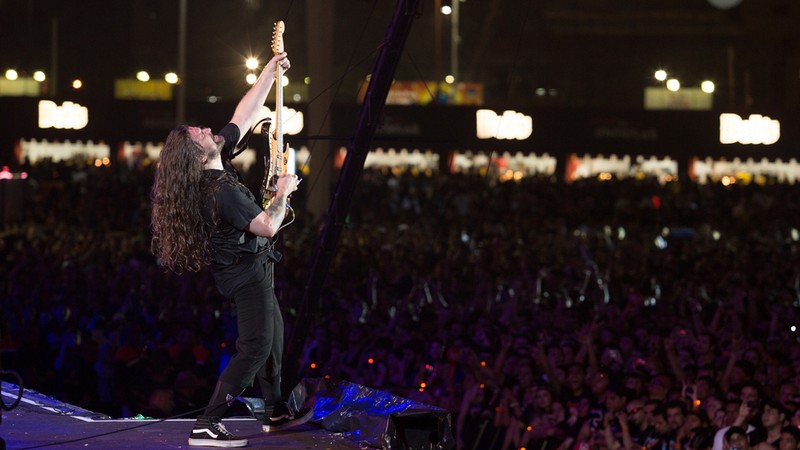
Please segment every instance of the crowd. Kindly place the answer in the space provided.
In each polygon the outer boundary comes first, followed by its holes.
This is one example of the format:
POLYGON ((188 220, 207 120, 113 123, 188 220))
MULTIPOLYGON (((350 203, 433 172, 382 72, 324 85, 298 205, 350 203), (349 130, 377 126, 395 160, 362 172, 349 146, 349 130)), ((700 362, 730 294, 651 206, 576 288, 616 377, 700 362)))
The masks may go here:
MULTIPOLYGON (((279 246, 285 256, 276 268, 277 290, 291 336, 300 312, 309 307, 311 325, 300 353, 300 376, 340 378, 450 410, 459 449, 616 450, 622 447, 659 450, 798 450, 800 415, 800 320, 800 201, 792 185, 699 185, 688 182, 661 184, 650 180, 580 181, 569 184, 543 176, 502 183, 484 174, 417 174, 372 170, 364 172, 319 303, 301 304, 321 224, 303 219, 302 196, 297 196, 298 221, 281 232, 279 246)), ((118 417, 165 417, 201 408, 235 341, 235 309, 217 293, 208 273, 178 275, 162 271, 149 250, 149 194, 154 167, 101 167, 46 163, 26 168, 30 175, 23 222, 5 226, 0 239, 2 313, 0 328, 3 367, 18 371, 27 386, 92 411, 118 417)))

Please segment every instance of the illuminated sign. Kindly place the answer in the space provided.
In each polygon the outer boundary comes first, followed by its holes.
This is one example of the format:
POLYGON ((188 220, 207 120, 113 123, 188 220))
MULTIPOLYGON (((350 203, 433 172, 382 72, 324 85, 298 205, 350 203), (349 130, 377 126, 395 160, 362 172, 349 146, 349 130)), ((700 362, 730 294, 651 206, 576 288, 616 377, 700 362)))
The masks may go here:
POLYGON ((114 86, 114 98, 124 100, 161 100, 166 101, 172 99, 172 85, 164 80, 151 80, 144 82, 137 79, 116 79, 114 86))
POLYGON ((761 115, 755 114, 750 115, 748 119, 742 119, 739 115, 731 113, 724 113, 720 115, 720 143, 725 144, 731 144, 735 143, 746 144, 757 144, 770 145, 776 143, 780 137, 780 122, 761 115))
MULTIPOLYGON (((474 82, 460 82, 449 84, 443 81, 439 82, 431 81, 408 81, 394 80, 391 86, 386 99, 386 105, 425 105, 433 102, 437 104, 464 105, 474 105, 478 106, 483 104, 483 84, 474 82)), ((362 103, 370 83, 359 82, 359 90, 357 96, 358 101, 362 103)))
POLYGON ((494 111, 486 109, 481 109, 476 111, 476 125, 477 137, 480 139, 488 139, 492 138, 501 139, 509 139, 524 140, 529 138, 532 134, 532 117, 515 111, 508 110, 504 111, 502 115, 497 115, 494 111))
POLYGON ((39 102, 39 128, 76 129, 83 129, 88 123, 88 109, 76 103, 65 101, 60 107, 54 102, 47 100, 43 100, 39 102))

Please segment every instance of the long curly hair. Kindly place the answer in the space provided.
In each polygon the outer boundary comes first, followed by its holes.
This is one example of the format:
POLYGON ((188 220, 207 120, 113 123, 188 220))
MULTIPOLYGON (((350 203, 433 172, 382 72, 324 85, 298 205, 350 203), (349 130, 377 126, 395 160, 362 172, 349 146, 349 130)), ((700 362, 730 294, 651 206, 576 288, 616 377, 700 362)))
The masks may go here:
POLYGON ((204 219, 202 212, 206 200, 201 183, 203 176, 203 149, 188 135, 188 126, 178 126, 170 132, 160 153, 160 161, 151 193, 152 209, 151 223, 152 231, 151 250, 164 267, 177 273, 186 271, 197 272, 208 266, 211 252, 209 240, 210 228, 204 219))

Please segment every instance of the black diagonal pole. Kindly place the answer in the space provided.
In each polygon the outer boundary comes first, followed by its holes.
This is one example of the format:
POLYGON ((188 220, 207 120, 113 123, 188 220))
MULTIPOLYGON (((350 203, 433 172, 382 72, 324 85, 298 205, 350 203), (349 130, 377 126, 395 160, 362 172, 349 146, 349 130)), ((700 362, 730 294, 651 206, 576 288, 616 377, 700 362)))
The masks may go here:
POLYGON ((292 387, 296 384, 299 370, 298 364, 303 344, 308 333, 312 315, 316 315, 319 310, 318 305, 323 286, 341 234, 342 229, 374 135, 401 55, 414 20, 417 16, 419 0, 397 0, 393 18, 388 28, 371 75, 370 82, 360 110, 359 116, 327 215, 325 224, 321 232, 311 270, 302 301, 300 314, 293 330, 286 353, 284 373, 288 382, 285 386, 292 387))

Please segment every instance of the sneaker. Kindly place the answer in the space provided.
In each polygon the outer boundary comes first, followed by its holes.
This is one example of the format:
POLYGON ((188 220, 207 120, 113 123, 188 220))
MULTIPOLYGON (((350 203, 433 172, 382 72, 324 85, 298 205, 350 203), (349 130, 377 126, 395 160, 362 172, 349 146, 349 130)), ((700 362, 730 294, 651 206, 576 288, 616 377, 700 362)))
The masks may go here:
POLYGON ((313 410, 310 408, 303 408, 299 411, 295 411, 283 402, 277 402, 270 417, 265 416, 262 428, 264 432, 276 432, 285 430, 305 423, 309 421, 313 415, 313 410))
POLYGON ((224 448, 243 447, 247 446, 249 442, 245 439, 239 438, 230 433, 221 422, 220 417, 209 417, 199 416, 196 422, 188 440, 188 445, 193 446, 220 447, 224 448))

